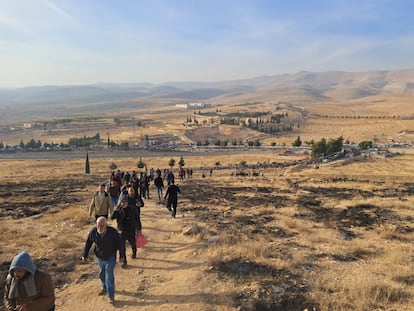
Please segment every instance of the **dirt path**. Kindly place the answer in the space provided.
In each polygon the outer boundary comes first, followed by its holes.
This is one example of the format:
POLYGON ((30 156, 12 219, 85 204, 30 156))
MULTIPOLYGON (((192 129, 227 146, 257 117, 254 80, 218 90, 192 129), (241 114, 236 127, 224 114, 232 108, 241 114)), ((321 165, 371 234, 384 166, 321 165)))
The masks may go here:
MULTIPOLYGON (((97 275, 97 267, 96 260, 91 249, 89 264, 79 264, 76 268, 79 279, 73 284, 57 292, 57 310, 63 311, 100 310, 112 310, 116 309, 127 310, 224 310, 211 306, 218 298, 209 294, 204 282, 199 282, 206 268, 205 259, 201 254, 202 245, 193 237, 182 234, 183 228, 193 220, 178 213, 175 219, 170 216, 165 206, 156 204, 155 200, 145 200, 146 204, 140 213, 143 225, 143 233, 147 236, 149 243, 145 248, 138 251, 138 259, 130 259, 131 253, 129 245, 127 245, 128 267, 122 270, 117 263, 115 271, 116 290, 114 306, 109 305, 106 297, 97 295, 100 285, 97 275)), ((109 224, 115 225, 114 221, 109 224)))

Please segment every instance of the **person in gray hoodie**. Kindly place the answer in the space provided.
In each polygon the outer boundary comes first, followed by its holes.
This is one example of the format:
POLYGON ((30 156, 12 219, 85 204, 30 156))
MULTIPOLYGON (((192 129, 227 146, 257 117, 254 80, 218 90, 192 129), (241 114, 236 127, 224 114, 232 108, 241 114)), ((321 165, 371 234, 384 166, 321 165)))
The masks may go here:
POLYGON ((4 294, 4 304, 7 311, 55 311, 55 297, 53 284, 50 274, 44 271, 37 269, 30 256, 27 252, 21 252, 15 256, 11 263, 8 274, 6 278, 4 294))

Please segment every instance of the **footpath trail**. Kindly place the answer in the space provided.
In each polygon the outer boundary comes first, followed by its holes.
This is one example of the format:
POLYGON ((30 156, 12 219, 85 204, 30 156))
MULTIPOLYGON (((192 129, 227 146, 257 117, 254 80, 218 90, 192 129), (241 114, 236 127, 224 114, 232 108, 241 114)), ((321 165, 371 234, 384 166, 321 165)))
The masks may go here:
MULTIPOLYGON (((131 259, 131 248, 127 242, 128 267, 122 270, 118 262, 115 271, 116 292, 114 305, 109 304, 106 296, 98 296, 100 282, 98 278, 96 259, 91 249, 88 263, 76 265, 75 273, 75 282, 56 292, 57 310, 63 311, 126 310, 198 310, 225 310, 216 306, 218 296, 213 293, 214 288, 206 288, 205 273, 207 268, 205 256, 202 256, 202 244, 194 237, 182 234, 183 228, 192 223, 192 219, 178 210, 177 218, 172 218, 164 204, 158 204, 155 199, 145 200, 145 207, 141 209, 141 217, 144 235, 148 238, 149 244, 143 249, 139 249, 137 259, 131 259)), ((115 226, 114 221, 109 221, 110 225, 115 226)))

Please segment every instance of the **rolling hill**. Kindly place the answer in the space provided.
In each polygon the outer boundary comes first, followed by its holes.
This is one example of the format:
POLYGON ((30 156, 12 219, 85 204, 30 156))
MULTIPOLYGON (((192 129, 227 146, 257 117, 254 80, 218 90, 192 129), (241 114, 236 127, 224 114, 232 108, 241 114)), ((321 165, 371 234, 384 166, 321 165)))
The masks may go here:
POLYGON ((262 101, 285 100, 295 103, 330 102, 352 100, 369 96, 392 95, 403 95, 412 96, 414 88, 414 69, 404 69, 406 70, 352 72, 332 71, 319 73, 302 71, 294 74, 285 74, 228 81, 206 82, 171 82, 157 85, 149 83, 79 85, 67 86, 50 86, 30 87, 15 89, 0 89, 0 112, 3 119, 26 115, 31 117, 75 115, 81 113, 97 113, 101 111, 109 112, 114 109, 118 111, 128 109, 132 106, 141 107, 192 101, 207 101, 213 104, 236 103, 254 100, 262 101))

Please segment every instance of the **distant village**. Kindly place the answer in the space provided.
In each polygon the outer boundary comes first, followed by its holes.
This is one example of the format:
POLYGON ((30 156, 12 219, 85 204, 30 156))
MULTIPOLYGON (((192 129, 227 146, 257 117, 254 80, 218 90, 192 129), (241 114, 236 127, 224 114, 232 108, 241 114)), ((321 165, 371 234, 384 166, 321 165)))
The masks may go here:
POLYGON ((207 108, 211 107, 211 104, 207 103, 197 102, 192 102, 190 103, 178 104, 174 105, 179 108, 190 109, 198 109, 207 108))
MULTIPOLYGON (((92 137, 72 138, 67 144, 61 143, 49 143, 32 140, 25 142, 21 141, 19 145, 9 145, 0 140, 0 153, 29 152, 67 151, 78 150, 141 150, 164 151, 176 151, 199 152, 214 150, 240 150, 263 149, 272 150, 279 156, 292 156, 311 159, 312 146, 294 145, 290 146, 285 144, 281 145, 274 144, 270 145, 253 144, 241 142, 238 144, 203 144, 187 142, 187 143, 168 140, 152 139, 147 137, 138 142, 133 143, 129 142, 117 143, 110 141, 109 135, 107 141, 97 134, 92 137)), ((388 143, 378 143, 375 136, 369 146, 363 147, 359 144, 351 142, 344 143, 340 151, 329 155, 323 155, 315 159, 309 160, 314 162, 325 163, 345 158, 363 157, 365 158, 380 157, 387 158, 398 152, 404 153, 413 143, 408 143, 403 139, 389 139, 388 143), (393 152, 389 151, 394 148, 393 152)), ((175 107, 191 110, 197 110, 211 107, 211 104, 206 102, 191 102, 187 103, 176 104, 175 107)), ((38 124, 24 123, 21 127, 2 129, 7 131, 24 130, 28 130, 38 127, 38 124)), ((244 122, 244 127, 254 122, 250 118, 238 118, 244 122)), ((282 114, 271 117, 276 117, 283 118, 285 114, 282 114)))
MULTIPOLYGON (((102 143, 102 140, 98 143, 85 146, 54 144, 36 142, 33 140, 23 145, 5 145, 0 141, 0 153, 31 152, 75 151, 80 150, 137 150, 160 151, 206 152, 224 150, 237 150, 241 152, 248 150, 273 150, 276 155, 283 157, 293 157, 298 158, 283 164, 277 163, 268 164, 266 165, 278 166, 282 165, 285 166, 301 164, 321 164, 347 158, 385 158, 390 157, 397 153, 403 153, 413 145, 406 143, 390 142, 390 144, 383 144, 373 145, 368 148, 361 148, 361 146, 355 143, 343 144, 341 151, 334 154, 322 156, 318 159, 311 159, 310 155, 312 147, 308 146, 298 146, 276 145, 269 146, 261 145, 257 146, 248 144, 235 146, 230 144, 225 146, 219 145, 213 145, 201 146, 194 144, 164 143, 157 140, 147 140, 137 144, 111 145, 108 143, 102 143)), ((24 124, 23 128, 30 128, 32 124, 24 124)))

